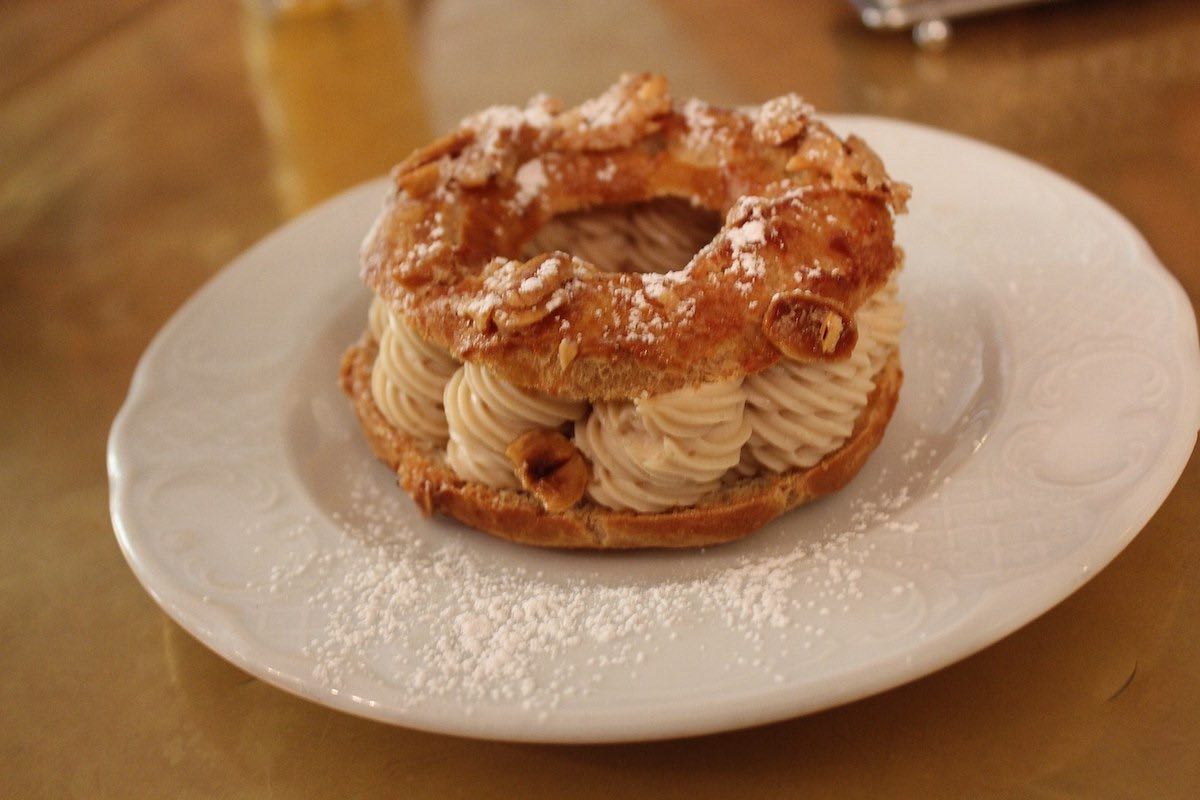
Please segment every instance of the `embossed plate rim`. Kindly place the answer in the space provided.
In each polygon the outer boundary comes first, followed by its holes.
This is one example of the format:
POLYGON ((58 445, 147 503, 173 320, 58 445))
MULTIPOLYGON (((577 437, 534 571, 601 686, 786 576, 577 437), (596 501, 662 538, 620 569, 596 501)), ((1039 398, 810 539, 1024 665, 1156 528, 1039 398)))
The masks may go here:
POLYGON ((129 422, 156 379, 152 369, 171 331, 187 322, 187 310, 199 307, 229 282, 258 268, 256 264, 283 243, 382 194, 383 179, 357 187, 276 231, 246 252, 199 291, 156 337, 136 369, 128 398, 113 424, 108 451, 112 519, 119 543, 136 576, 167 613, 209 647, 244 670, 286 690, 334 708, 386 722, 441 732, 515 740, 572 742, 650 739, 706 733, 766 722, 815 711, 882 691, 929 673, 981 649, 1045 612, 1086 582, 1123 549, 1163 502, 1187 463, 1200 422, 1200 349, 1197 345, 1194 313, 1183 291, 1131 224, 1100 200, 1049 170, 994 147, 931 128, 873 117, 831 117, 838 126, 866 130, 868 141, 904 141, 905 137, 934 137, 972 158, 994 159, 1051 184, 1111 223, 1123 238, 1133 243, 1137 265, 1169 297, 1177 320, 1173 348, 1186 367, 1176 391, 1181 399, 1174 432, 1158 458, 1114 509, 1122 513, 1104 533, 1088 541, 1085 554, 985 593, 964 620, 923 642, 912 643, 820 682, 776 687, 764 685, 684 707, 647 702, 639 716, 624 710, 579 716, 552 713, 543 725, 531 726, 524 720, 508 721, 494 714, 447 714, 445 709, 397 709, 370 698, 331 690, 311 678, 311 665, 302 658, 286 658, 253 640, 233 612, 188 591, 155 561, 129 514, 128 471, 137 467, 128 432, 129 422), (1089 570, 1080 571, 1080 557, 1089 570))

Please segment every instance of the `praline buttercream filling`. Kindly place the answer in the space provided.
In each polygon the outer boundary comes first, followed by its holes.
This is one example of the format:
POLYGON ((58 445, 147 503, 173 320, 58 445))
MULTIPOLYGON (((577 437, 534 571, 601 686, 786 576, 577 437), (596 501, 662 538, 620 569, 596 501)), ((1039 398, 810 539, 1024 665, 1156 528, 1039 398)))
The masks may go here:
MULTIPOLYGON (((505 451, 509 443, 531 428, 554 428, 569 434, 592 465, 587 497, 602 506, 650 513, 692 504, 730 478, 810 467, 845 444, 874 389, 878 374, 897 345, 904 318, 893 280, 864 303, 856 317, 860 338, 849 360, 832 363, 805 363, 784 359, 765 371, 740 379, 704 384, 637 400, 596 402, 551 397, 512 385, 480 366, 455 360, 449 353, 420 339, 399 316, 376 298, 369 314, 369 328, 379 347, 372 375, 372 393, 376 404, 393 427, 427 445, 445 449, 447 463, 461 478, 511 490, 520 487, 505 451)), ((611 271, 665 272, 683 266, 711 230, 686 208, 662 205, 631 213, 616 210, 545 227, 529 245, 530 250, 565 250, 611 271)))

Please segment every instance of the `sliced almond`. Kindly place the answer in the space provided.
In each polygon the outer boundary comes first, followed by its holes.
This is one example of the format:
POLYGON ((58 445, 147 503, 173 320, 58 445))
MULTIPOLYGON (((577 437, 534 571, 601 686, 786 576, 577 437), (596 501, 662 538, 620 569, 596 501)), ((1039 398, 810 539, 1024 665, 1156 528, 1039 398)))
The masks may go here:
POLYGON ((560 343, 558 350, 558 358, 561 370, 566 370, 573 361, 578 353, 579 349, 578 343, 573 339, 564 338, 560 343))
POLYGON ((400 174, 397 178, 397 182, 412 198, 419 198, 425 196, 437 186, 440 178, 440 162, 430 162, 400 174))

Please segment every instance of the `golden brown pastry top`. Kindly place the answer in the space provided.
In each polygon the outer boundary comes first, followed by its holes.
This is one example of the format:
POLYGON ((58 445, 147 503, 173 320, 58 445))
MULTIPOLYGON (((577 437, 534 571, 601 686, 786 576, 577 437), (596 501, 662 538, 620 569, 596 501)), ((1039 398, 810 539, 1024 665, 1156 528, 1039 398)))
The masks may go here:
POLYGON ((892 213, 903 211, 909 187, 890 180, 877 156, 857 136, 839 140, 795 94, 750 109, 724 110, 693 100, 674 106, 662 76, 626 75, 602 95, 566 112, 543 96, 523 108, 493 107, 463 121, 457 130, 408 157, 393 172, 394 187, 363 248, 363 273, 371 288, 401 312, 421 336, 526 388, 595 400, 634 397, 761 371, 785 354, 805 361, 847 358, 857 338, 853 315, 865 298, 884 285, 899 262, 893 242, 892 213), (554 215, 600 206, 633 203, 660 197, 680 197, 723 215, 724 227, 685 267, 665 274, 610 273, 566 253, 546 253, 521 261, 521 247, 554 215))

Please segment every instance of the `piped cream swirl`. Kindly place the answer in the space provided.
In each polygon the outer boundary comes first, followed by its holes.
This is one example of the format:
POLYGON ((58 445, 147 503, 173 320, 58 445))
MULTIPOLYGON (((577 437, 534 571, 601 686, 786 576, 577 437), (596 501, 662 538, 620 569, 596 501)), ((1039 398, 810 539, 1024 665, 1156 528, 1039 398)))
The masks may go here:
POLYGON ((478 365, 468 362, 459 367, 445 387, 443 403, 449 427, 447 462, 460 477, 498 488, 518 488, 518 482, 505 452, 509 444, 523 433, 536 428, 558 428, 567 422, 581 418, 587 410, 587 402, 580 400, 555 398, 526 390, 505 381, 478 365))
POLYGON ((809 468, 841 446, 850 435, 874 388, 878 371, 897 345, 903 322, 903 309, 896 296, 896 288, 893 282, 867 300, 856 318, 859 330, 858 342, 849 360, 833 363, 804 363, 785 359, 769 369, 746 378, 747 413, 753 431, 738 471, 745 476, 761 471, 782 472, 792 468, 809 468))
POLYGON ((867 329, 870 337, 868 353, 873 373, 877 373, 890 354, 898 348, 900 336, 904 323, 904 308, 898 297, 898 286, 894 278, 863 304, 856 317, 858 325, 867 329))
POLYGON ((445 386, 458 367, 458 363, 448 352, 426 342, 416 335, 403 319, 388 309, 377 297, 369 314, 369 329, 378 342, 378 352, 371 376, 372 395, 376 405, 391 424, 402 432, 424 442, 439 445, 447 440, 448 432, 446 414, 442 404, 445 386))
POLYGON ((525 257, 555 250, 564 251, 590 262, 603 271, 648 272, 664 273, 684 267, 701 247, 711 240, 716 232, 703 212, 693 208, 684 201, 666 199, 619 208, 598 208, 551 219, 526 245, 523 251, 525 257))
POLYGON ((378 344, 381 340, 385 329, 390 323, 391 313, 386 303, 376 295, 372 300, 368 314, 368 329, 372 337, 378 344))
POLYGON ((744 410, 746 396, 739 379, 701 385, 635 401, 597 402, 587 420, 575 426, 575 443, 592 464, 592 476, 587 491, 592 500, 609 508, 651 512, 694 504, 701 496, 719 487, 721 477, 738 464, 740 453, 752 430, 744 410))

